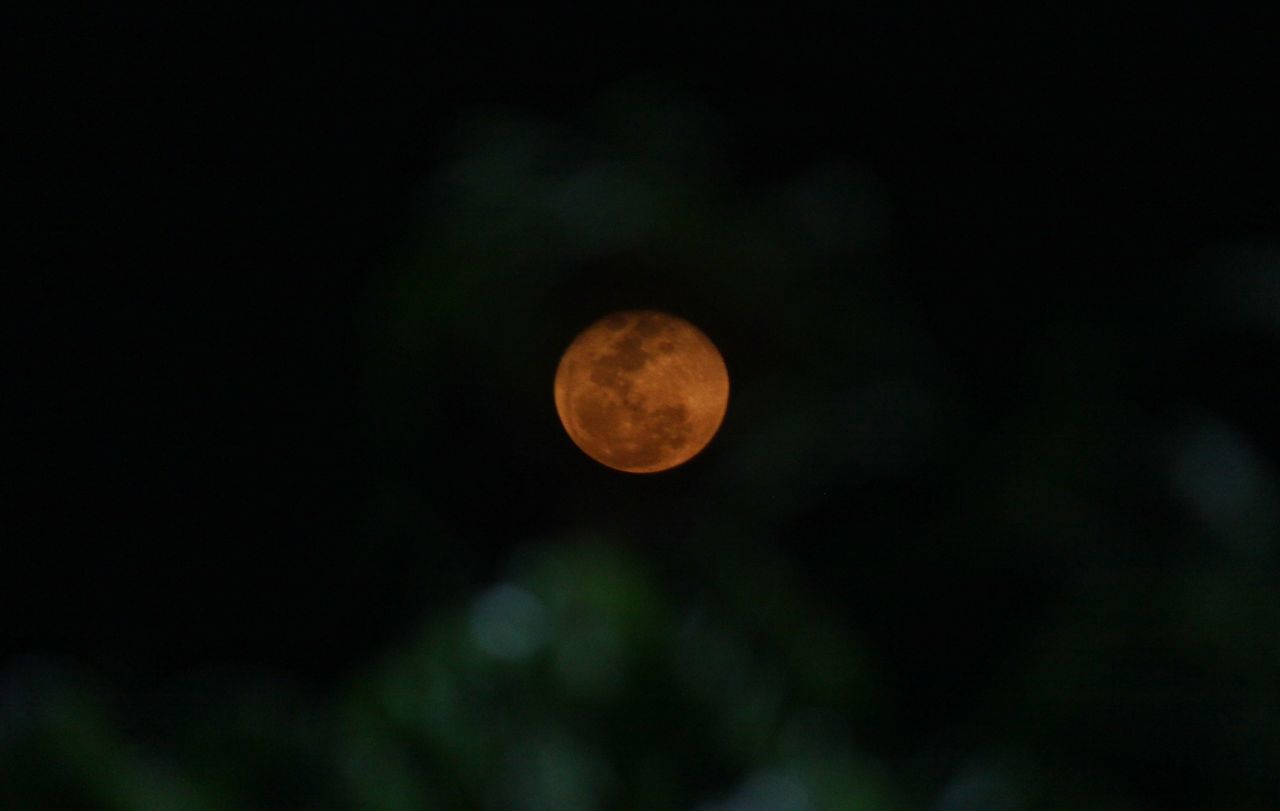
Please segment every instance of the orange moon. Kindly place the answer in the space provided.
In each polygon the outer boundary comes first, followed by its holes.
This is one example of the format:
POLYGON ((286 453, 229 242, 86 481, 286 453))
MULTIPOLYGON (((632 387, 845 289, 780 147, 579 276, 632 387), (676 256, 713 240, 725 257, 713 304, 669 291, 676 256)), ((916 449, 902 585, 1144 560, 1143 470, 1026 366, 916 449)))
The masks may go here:
POLYGON ((659 311, 637 310, 614 313, 592 324, 572 341, 559 363, 554 382, 555 403, 561 421, 573 442, 588 456, 609 467, 634 474, 664 471, 686 462, 706 446, 719 429, 727 408, 729 389, 728 371, 717 348, 698 328, 683 319, 659 311))

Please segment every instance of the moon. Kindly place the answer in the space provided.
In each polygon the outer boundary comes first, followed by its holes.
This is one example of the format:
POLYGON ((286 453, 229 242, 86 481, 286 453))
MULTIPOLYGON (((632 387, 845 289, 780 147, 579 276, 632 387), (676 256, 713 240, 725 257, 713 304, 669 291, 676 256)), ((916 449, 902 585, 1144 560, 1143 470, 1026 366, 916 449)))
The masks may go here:
POLYGON ((728 372, 718 349, 696 326, 681 318, 651 309, 616 312, 590 325, 571 342, 558 365, 554 383, 555 404, 562 424, 573 442, 587 455, 610 468, 631 473, 655 473, 683 464, 701 451, 718 431, 726 412, 729 390, 728 372))

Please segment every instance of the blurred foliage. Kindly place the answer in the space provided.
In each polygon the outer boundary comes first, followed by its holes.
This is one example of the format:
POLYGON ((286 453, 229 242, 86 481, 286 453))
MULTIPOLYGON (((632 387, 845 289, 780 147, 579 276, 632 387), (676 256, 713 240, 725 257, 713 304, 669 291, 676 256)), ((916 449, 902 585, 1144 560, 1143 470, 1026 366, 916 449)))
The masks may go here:
MULTIPOLYGON (((381 659, 324 692, 266 672, 202 673, 145 699, 125 698, 72 667, 31 658, 6 673, 0 722, 0 808, 42 808, 687 809, 714 811, 1152 809, 1161 783, 1199 787, 1185 807, 1258 810, 1280 806, 1280 600, 1274 574, 1280 513, 1275 469, 1255 441, 1223 417, 1202 411, 1153 416, 1134 399, 1112 354, 1118 327, 1087 319, 1054 321, 1024 349, 1019 390, 1000 413, 986 414, 883 266, 888 204, 870 175, 840 160, 805 169, 792 179, 745 182, 718 162, 714 116, 650 93, 622 92, 575 129, 490 110, 460 128, 450 166, 425 194, 426 223, 420 240, 368 315, 379 336, 370 395, 384 465, 365 543, 419 545, 425 619, 381 659), (712 450, 664 482, 610 479, 573 454, 550 412, 550 369, 573 331, 612 306, 665 306, 692 317, 720 342, 735 375, 730 417, 712 450), (486 524, 465 521, 467 511, 521 512, 528 483, 551 475, 560 495, 515 553, 484 559, 486 524), (493 434, 466 459, 440 434, 474 412, 493 434), (921 703, 921 694, 960 696, 962 707, 921 703)), ((1226 270, 1211 315, 1243 330, 1275 331, 1278 265, 1273 252, 1249 249, 1211 260, 1226 270)))

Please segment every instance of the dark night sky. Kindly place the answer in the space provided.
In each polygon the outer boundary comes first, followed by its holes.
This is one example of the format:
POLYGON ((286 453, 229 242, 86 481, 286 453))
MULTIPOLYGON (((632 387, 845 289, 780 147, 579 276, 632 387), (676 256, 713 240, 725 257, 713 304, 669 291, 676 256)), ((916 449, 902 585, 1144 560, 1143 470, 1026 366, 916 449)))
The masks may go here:
MULTIPOLYGON (((625 24, 556 23, 533 14, 365 18, 334 12, 237 15, 214 19, 107 12, 33 16, 17 48, 27 68, 17 100, 20 146, 11 156, 20 196, 19 239, 5 264, 35 283, 36 296, 19 306, 15 420, 18 532, 5 531, 5 653, 54 652, 139 681, 199 664, 259 662, 323 680, 378 651, 436 598, 413 593, 404 548, 354 549, 381 458, 369 446, 367 309, 382 270, 400 258, 421 213, 421 195, 459 114, 490 105, 565 122, 617 82, 647 82, 700 102, 720 121, 724 165, 746 185, 766 185, 836 155, 872 172, 887 199, 889 261, 902 295, 974 394, 976 427, 997 421, 1022 394, 1007 382, 1028 336, 1068 313, 1076 324, 1125 322, 1125 342, 1108 348, 1130 365, 1126 392, 1153 412, 1189 398, 1225 415, 1271 449, 1280 445, 1259 339, 1224 330, 1182 332, 1201 295, 1190 274, 1218 244, 1275 237, 1279 181, 1269 36, 1244 22, 1186 3, 1177 12, 1146 20, 949 18, 900 10, 780 21, 762 13, 652 15, 625 24)), ((480 572, 525 530, 551 528, 566 517, 547 505, 557 481, 524 462, 488 464, 514 440, 486 422, 503 417, 460 377, 440 385, 458 404, 441 468, 469 460, 433 482, 472 528, 467 555, 480 572)), ((908 504, 934 486, 925 477, 888 496, 908 504)), ((832 528, 843 518, 816 510, 803 525, 832 528)), ((517 450, 542 452, 541 436, 517 450)))

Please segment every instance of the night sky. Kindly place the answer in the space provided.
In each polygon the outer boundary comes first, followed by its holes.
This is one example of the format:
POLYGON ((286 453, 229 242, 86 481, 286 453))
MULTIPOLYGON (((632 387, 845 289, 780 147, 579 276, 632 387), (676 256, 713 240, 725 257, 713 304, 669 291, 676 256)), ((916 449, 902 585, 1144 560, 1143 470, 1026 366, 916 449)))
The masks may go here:
MULTIPOLYGON (((620 531, 680 588, 698 592, 697 576, 679 570, 704 514, 732 512, 733 496, 708 500, 709 469, 731 467, 757 427, 783 409, 834 408, 826 395, 848 383, 902 372, 938 384, 932 445, 904 471, 869 476, 854 457, 839 458, 772 523, 750 527, 793 562, 806 589, 856 625, 881 658, 899 711, 871 717, 872 739, 891 758, 935 725, 980 726, 985 685, 1066 592, 1062 569, 1196 569, 1188 523, 1155 453, 1164 429, 1208 414, 1236 430, 1275 471, 1279 287, 1244 295, 1261 321, 1234 321, 1216 309, 1239 256, 1280 245, 1280 119, 1274 113, 1274 28, 1188 2, 1136 20, 1101 14, 941 15, 894 3, 859 13, 788 17, 743 10, 559 21, 532 12, 410 15, 320 11, 234 13, 28 12, 17 37, 20 89, 9 105, 18 129, 5 184, 18 203, 4 264, 22 285, 9 355, 9 528, 4 531, 2 664, 37 657, 74 663, 124 692, 145 695, 187 672, 232 667, 268 668, 324 689, 345 679, 424 620, 498 577, 510 555, 557 531, 620 531), (876 238, 855 257, 816 263, 798 297, 785 268, 759 273, 669 265, 638 250, 577 256, 571 269, 460 300, 432 360, 385 362, 399 274, 414 268, 452 169, 467 156, 468 121, 496 113, 575 133, 594 133, 596 110, 619 93, 673 100, 702 124, 705 165, 727 200, 767 195, 816 167, 851 166, 874 198, 876 238), (775 394, 731 402, 724 430, 703 456, 668 474, 634 478, 595 466, 565 438, 551 403, 551 378, 563 346, 596 316, 627 307, 664 307, 695 321, 720 345, 736 387, 775 394), (1046 401, 1096 416, 1102 463, 1078 489, 1128 545, 1058 558, 1016 548, 1018 518, 988 539, 977 507, 1006 497, 987 482, 1029 433, 1052 444, 1058 430, 1046 401), (930 346, 856 360, 805 335, 848 335, 850 343, 881 341, 844 302, 866 293, 870 308, 930 346)), ((881 429, 914 437, 910 411, 881 429)), ((1134 779, 1131 790, 1160 797, 1155 777, 1134 779)), ((1086 517, 1063 532, 1092 532, 1086 517)))

